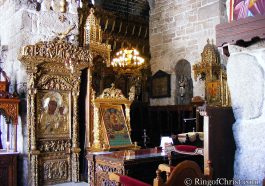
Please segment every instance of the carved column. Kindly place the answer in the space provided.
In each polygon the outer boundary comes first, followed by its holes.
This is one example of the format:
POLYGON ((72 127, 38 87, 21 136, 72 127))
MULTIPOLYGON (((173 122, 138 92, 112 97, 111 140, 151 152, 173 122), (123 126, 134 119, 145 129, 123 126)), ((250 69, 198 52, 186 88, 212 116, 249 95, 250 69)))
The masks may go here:
POLYGON ((93 142, 93 148, 98 149, 102 148, 101 147, 100 142, 100 129, 99 122, 100 124, 99 111, 99 104, 95 103, 94 104, 94 120, 93 125, 94 123, 93 131, 94 135, 92 136, 94 137, 93 142))
POLYGON ((92 80, 91 69, 88 69, 87 76, 87 87, 86 104, 86 148, 88 151, 91 147, 91 144, 93 136, 91 131, 93 130, 92 126, 93 120, 93 106, 91 100, 94 99, 94 93, 92 87, 92 80))
POLYGON ((73 139, 73 146, 74 148, 78 148, 79 147, 78 144, 78 126, 79 128, 78 123, 78 101, 79 91, 79 87, 80 79, 76 77, 75 76, 74 81, 76 84, 75 86, 72 95, 73 93, 73 137, 72 135, 73 139))
POLYGON ((27 108, 27 116, 28 126, 29 137, 28 144, 28 148, 30 164, 30 172, 32 179, 32 185, 38 186, 38 157, 40 153, 36 148, 36 131, 35 112, 35 98, 37 91, 35 88, 35 81, 37 68, 32 68, 27 70, 29 74, 28 77, 28 92, 27 99, 28 103, 27 108))
POLYGON ((75 82, 73 92, 72 94, 73 98, 73 131, 72 136, 73 140, 73 144, 72 153, 73 151, 72 158, 72 179, 74 182, 78 182, 79 180, 79 154, 81 150, 79 147, 78 142, 78 133, 79 129, 78 116, 78 101, 80 86, 80 77, 79 79, 80 73, 78 73, 73 79, 75 80, 72 82, 75 82))
POLYGON ((131 133, 130 118, 130 104, 125 104, 125 110, 126 118, 126 122, 130 135, 131 133))
POLYGON ((32 150, 34 151, 31 151, 30 163, 30 167, 31 179, 32 180, 31 185, 37 186, 39 185, 38 182, 39 179, 37 178, 39 177, 38 174, 38 157, 40 153, 40 152, 36 150, 32 150))

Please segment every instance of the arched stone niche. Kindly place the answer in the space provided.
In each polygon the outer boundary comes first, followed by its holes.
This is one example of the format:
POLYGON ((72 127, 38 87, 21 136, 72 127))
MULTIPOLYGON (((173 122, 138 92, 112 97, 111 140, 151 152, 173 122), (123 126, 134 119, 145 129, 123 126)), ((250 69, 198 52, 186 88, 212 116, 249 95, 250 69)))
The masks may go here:
POLYGON ((193 96, 193 87, 191 75, 191 67, 190 63, 186 60, 184 59, 182 59, 177 62, 175 70, 176 72, 176 104, 189 104, 191 103, 191 99, 193 96))

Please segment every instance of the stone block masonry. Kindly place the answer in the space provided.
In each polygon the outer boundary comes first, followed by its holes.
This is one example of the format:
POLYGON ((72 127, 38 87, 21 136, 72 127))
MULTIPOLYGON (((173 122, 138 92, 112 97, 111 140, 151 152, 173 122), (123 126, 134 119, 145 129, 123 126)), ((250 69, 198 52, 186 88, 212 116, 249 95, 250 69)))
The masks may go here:
MULTIPOLYGON (((28 1, 7 0, 9 1, 0 1, 0 47, 6 49, 2 52, 4 56, 0 58, 4 63, 1 65, 11 79, 11 87, 10 91, 13 91, 16 83, 17 85, 17 89, 20 95, 24 94, 24 98, 21 98, 21 105, 26 111, 26 100, 25 96, 26 90, 26 81, 27 77, 25 69, 18 60, 18 56, 20 52, 20 48, 26 45, 34 44, 40 41, 49 41, 56 37, 57 34, 64 32, 75 25, 75 27, 70 33, 72 36, 77 38, 78 32, 78 14, 64 13, 49 11, 37 11, 35 6, 28 1), (65 20, 60 19, 60 16, 64 16, 65 20)), ((23 113, 19 119, 18 130, 17 132, 18 136, 18 151, 21 153, 18 162, 18 185, 27 185, 29 180, 27 168, 28 164, 27 153, 27 141, 28 135, 26 131, 27 122, 25 117, 27 113, 23 113)))
MULTIPOLYGON (((176 65, 179 60, 184 59, 190 62, 191 66, 201 60, 201 53, 209 38, 215 40, 215 26, 220 23, 225 21, 225 0, 189 0, 185 1, 181 0, 168 1, 162 0, 157 0, 154 7, 150 11, 149 34, 150 35, 151 69, 153 74, 159 70, 165 71, 171 74, 171 97, 169 98, 151 99, 151 105, 172 105, 176 103, 176 79, 175 75, 176 69, 176 65)), ((204 82, 200 81, 193 81, 193 96, 204 96, 204 82)))

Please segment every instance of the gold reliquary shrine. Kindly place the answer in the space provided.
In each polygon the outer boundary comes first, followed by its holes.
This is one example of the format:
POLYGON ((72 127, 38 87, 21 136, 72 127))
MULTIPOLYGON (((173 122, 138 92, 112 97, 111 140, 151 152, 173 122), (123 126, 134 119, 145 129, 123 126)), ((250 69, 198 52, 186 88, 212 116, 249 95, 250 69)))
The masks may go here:
POLYGON ((102 151, 118 149, 138 149, 137 144, 133 144, 130 136, 131 132, 130 119, 130 106, 134 98, 135 94, 135 89, 131 88, 129 95, 129 100, 123 95, 121 90, 114 87, 113 83, 110 88, 105 88, 101 95, 95 98, 95 96, 92 97, 93 111, 94 109, 93 116, 93 126, 90 132, 93 137, 92 144, 89 150, 94 151, 102 151))
POLYGON ((225 67, 221 65, 220 58, 218 51, 216 47, 213 43, 211 44, 208 39, 206 44, 201 54, 202 58, 200 62, 197 64, 193 65, 194 77, 196 81, 198 78, 205 81, 205 94, 206 100, 208 105, 219 106, 230 106, 230 96, 227 83, 227 76, 225 67))

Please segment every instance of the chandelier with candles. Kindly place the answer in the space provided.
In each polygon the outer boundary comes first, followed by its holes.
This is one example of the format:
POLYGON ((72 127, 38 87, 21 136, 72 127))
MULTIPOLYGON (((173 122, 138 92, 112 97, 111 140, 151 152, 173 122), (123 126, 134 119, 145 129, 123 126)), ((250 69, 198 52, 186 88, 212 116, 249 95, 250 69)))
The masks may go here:
POLYGON ((140 70, 144 68, 144 65, 145 59, 139 55, 139 53, 136 49, 132 48, 133 49, 122 49, 116 53, 116 56, 112 59, 111 64, 111 65, 116 72, 120 74, 135 74, 140 72, 140 70))

